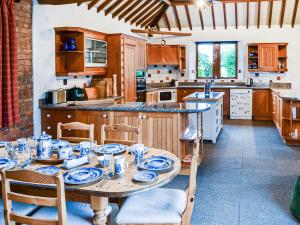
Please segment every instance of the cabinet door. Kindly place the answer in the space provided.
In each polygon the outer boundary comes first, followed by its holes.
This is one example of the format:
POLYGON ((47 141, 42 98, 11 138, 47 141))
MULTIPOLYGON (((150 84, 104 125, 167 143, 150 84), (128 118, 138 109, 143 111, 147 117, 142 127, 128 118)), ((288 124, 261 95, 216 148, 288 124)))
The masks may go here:
POLYGON ((129 42, 124 41, 124 81, 123 79, 124 85, 124 98, 125 102, 135 102, 136 100, 136 78, 135 74, 136 70, 136 45, 132 42, 133 41, 129 42))
POLYGON ((158 101, 158 92, 156 91, 148 91, 146 95, 146 102, 149 103, 157 103, 158 101))
POLYGON ((259 70, 269 72, 278 71, 278 45, 274 44, 262 44, 260 45, 259 46, 259 70))
POLYGON ((230 114, 230 89, 221 89, 217 88, 212 90, 215 92, 222 92, 226 93, 224 95, 223 101, 224 99, 223 106, 223 117, 225 118, 229 118, 230 114))
POLYGON ((181 103, 183 102, 183 98, 195 92, 199 92, 203 91, 203 89, 191 88, 179 88, 181 89, 177 89, 177 102, 181 103))
POLYGON ((145 42, 141 40, 137 40, 137 69, 142 69, 146 68, 146 44, 145 42))
MULTIPOLYGON (((265 117, 266 119, 269 118, 271 119, 272 111, 272 100, 271 95, 269 90, 254 90, 253 93, 253 108, 252 106, 253 112, 253 117, 265 117)), ((264 119, 262 118, 256 118, 259 119, 264 119)))
POLYGON ((161 47, 162 63, 166 65, 179 65, 179 46, 175 46, 177 45, 173 46, 163 46, 161 47))
MULTIPOLYGON (((95 142, 96 140, 99 145, 101 142, 101 126, 104 124, 108 124, 108 116, 109 116, 108 112, 96 111, 77 111, 76 114, 76 121, 87 124, 94 124, 94 128, 95 142)), ((76 136, 81 137, 88 137, 88 132, 86 131, 77 131, 76 134, 76 136)))
POLYGON ((157 65, 162 64, 162 56, 161 47, 159 45, 155 45, 147 44, 147 65, 157 65))

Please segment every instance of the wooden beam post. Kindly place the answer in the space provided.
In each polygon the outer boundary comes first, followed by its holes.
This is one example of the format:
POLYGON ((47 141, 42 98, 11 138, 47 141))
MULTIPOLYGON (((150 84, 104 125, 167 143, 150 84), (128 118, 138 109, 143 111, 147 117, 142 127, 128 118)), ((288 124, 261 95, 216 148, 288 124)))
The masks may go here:
POLYGON ((224 22, 225 29, 227 29, 227 21, 226 8, 226 4, 227 3, 223 2, 223 8, 224 22))
POLYGON ((272 24, 273 9, 273 1, 270 1, 270 5, 269 18, 269 28, 271 28, 272 24))
POLYGON ((299 2, 299 0, 295 0, 294 11, 293 10, 292 24, 293 29, 295 25, 295 22, 297 14, 299 2))
POLYGON ((173 8, 175 16, 176 23, 179 30, 181 31, 181 27, 180 20, 178 14, 177 9, 175 5, 173 5, 173 8))
POLYGON ((190 15, 188 5, 183 6, 185 7, 185 11, 189 26, 190 30, 192 30, 192 24, 190 15))

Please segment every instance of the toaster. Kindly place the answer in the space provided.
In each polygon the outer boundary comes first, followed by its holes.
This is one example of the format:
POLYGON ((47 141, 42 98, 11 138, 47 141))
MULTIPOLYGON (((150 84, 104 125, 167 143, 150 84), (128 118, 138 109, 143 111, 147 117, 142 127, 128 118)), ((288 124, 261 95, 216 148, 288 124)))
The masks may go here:
POLYGON ((67 100, 67 94, 66 90, 62 89, 57 89, 59 90, 53 90, 46 92, 46 104, 54 104, 65 103, 67 100))

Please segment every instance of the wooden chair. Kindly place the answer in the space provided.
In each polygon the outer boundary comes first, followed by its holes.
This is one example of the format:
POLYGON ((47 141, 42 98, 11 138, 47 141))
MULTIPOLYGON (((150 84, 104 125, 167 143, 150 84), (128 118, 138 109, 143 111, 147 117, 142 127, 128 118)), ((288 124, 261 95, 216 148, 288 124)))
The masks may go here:
MULTIPOLYGON (((1 171, 3 195, 5 224, 10 225, 21 224, 38 225, 93 225, 93 220, 94 212, 88 203, 66 202, 65 197, 64 182, 63 175, 61 174, 54 176, 45 175, 34 171, 24 170, 20 170, 18 171, 1 171), (14 181, 25 182, 29 184, 54 185, 56 186, 57 197, 33 196, 16 193, 11 191, 10 185, 10 181, 14 181), (29 216, 22 214, 17 214, 15 210, 12 209, 12 201, 42 206, 29 216)), ((115 214, 118 209, 115 205, 110 204, 105 211, 106 215, 115 214)), ((110 224, 115 224, 113 220, 110 220, 110 224)))
POLYGON ((136 127, 124 124, 116 124, 114 125, 102 125, 101 130, 101 144, 115 143, 122 144, 130 146, 130 145, 138 143, 142 143, 142 137, 140 130, 140 126, 136 127), (128 137, 130 133, 134 135, 136 135, 136 141, 132 140, 128 140, 128 137), (120 139, 125 137, 126 138, 127 136, 127 140, 120 140, 120 139), (111 138, 107 138, 108 134, 109 131, 110 137, 111 138))
POLYGON ((35 172, 27 170, 22 170, 18 171, 1 171, 2 181, 3 197, 4 209, 5 225, 11 225, 15 223, 20 224, 28 224, 51 225, 67 225, 66 203, 65 198, 64 186, 64 182, 62 174, 55 176, 49 176, 45 175, 35 172), (11 191, 10 181, 16 181, 29 183, 42 184, 51 184, 56 185, 57 189, 57 198, 39 197, 27 195, 16 193, 11 191), (24 215, 18 214, 13 210, 12 201, 19 202, 27 204, 32 204, 42 206, 48 206, 57 207, 58 211, 58 216, 57 220, 41 219, 29 217, 24 215))
POLYGON ((146 192, 128 197, 125 201, 116 217, 116 222, 119 224, 133 225, 131 224, 166 224, 187 225, 191 225, 191 217, 194 205, 194 198, 196 190, 196 179, 198 163, 199 149, 199 140, 198 138, 194 140, 193 153, 190 172, 189 185, 186 191, 163 188, 156 188, 147 192, 146 192))
POLYGON ((78 122, 70 122, 72 123, 68 123, 62 124, 63 123, 58 123, 57 128, 57 139, 60 139, 68 141, 72 143, 78 143, 84 141, 90 141, 94 142, 94 124, 90 124, 90 125, 78 122), (89 136, 88 138, 78 137, 63 137, 62 134, 62 130, 72 130, 79 131, 77 130, 83 131, 87 131, 89 132, 89 136))

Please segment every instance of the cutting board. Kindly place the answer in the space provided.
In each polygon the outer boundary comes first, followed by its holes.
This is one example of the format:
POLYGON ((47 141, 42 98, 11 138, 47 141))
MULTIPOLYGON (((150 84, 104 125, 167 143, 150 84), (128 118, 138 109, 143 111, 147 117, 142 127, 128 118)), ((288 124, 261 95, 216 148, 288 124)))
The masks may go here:
POLYGON ((97 88, 93 87, 87 87, 89 88, 85 88, 85 90, 88 100, 93 99, 97 99, 99 96, 97 88))

